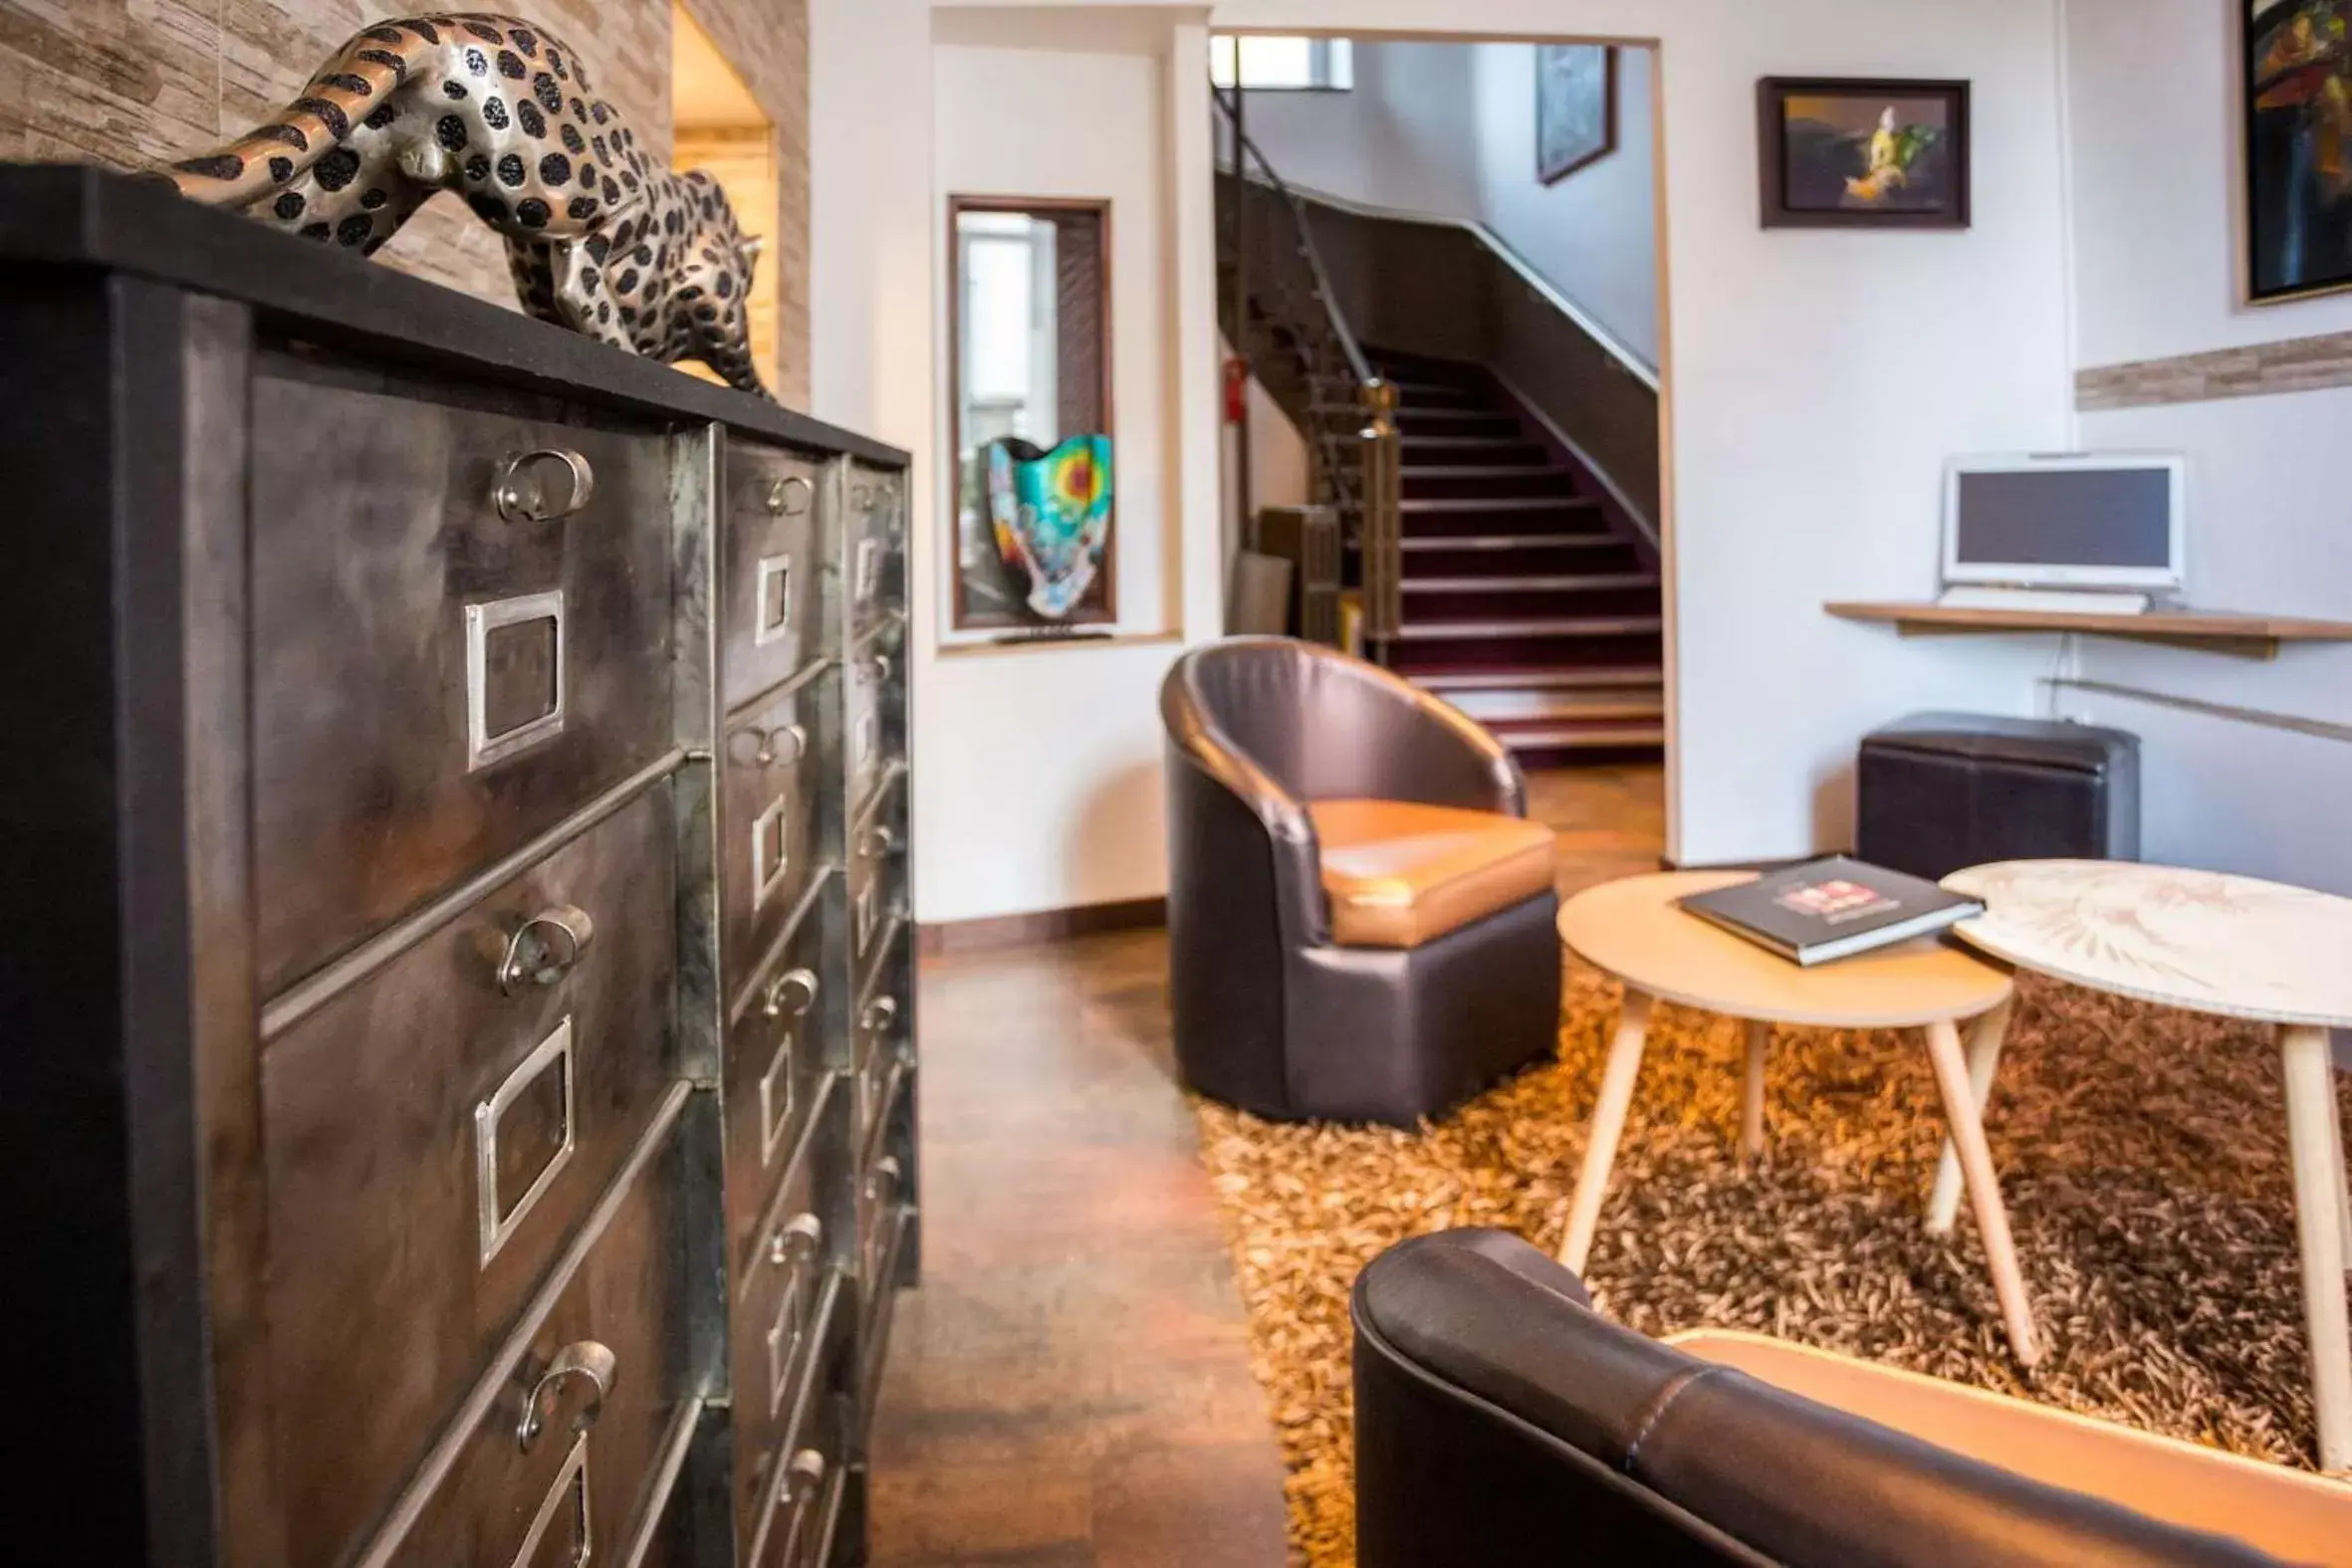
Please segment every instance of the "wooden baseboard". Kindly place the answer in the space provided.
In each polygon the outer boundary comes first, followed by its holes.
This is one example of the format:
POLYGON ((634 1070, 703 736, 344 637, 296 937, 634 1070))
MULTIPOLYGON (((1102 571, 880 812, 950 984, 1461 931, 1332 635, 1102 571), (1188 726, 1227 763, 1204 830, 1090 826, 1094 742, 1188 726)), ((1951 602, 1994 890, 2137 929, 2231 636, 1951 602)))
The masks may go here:
POLYGON ((1142 899, 1008 916, 921 925, 918 929, 918 953, 928 956, 991 950, 1113 932, 1148 929, 1166 924, 1166 901, 1164 896, 1142 899))

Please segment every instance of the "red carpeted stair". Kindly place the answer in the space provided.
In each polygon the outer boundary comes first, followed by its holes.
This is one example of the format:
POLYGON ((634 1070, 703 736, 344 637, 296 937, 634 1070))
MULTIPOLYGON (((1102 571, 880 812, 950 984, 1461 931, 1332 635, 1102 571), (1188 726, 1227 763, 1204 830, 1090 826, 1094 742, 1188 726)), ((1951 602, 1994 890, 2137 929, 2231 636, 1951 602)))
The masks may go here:
MULTIPOLYGON (((1620 521, 1587 471, 1478 365, 1373 349, 1377 370, 1399 387, 1402 446, 1403 623, 1390 666, 1478 719, 1530 764, 1593 751, 1656 748, 1664 741, 1661 589, 1653 554, 1645 541, 1620 521)), ((1340 406, 1316 404, 1334 417, 1361 417, 1340 406)))

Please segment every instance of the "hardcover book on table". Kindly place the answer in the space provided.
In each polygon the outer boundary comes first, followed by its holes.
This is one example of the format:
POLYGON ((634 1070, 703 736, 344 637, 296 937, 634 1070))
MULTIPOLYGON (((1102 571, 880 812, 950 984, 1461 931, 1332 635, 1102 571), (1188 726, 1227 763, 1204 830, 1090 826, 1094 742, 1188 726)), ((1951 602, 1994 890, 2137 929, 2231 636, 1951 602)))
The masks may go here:
POLYGON ((1983 903, 1945 891, 1935 883, 1842 856, 1833 856, 1766 874, 1755 881, 1683 898, 1679 903, 1687 912, 1806 967, 1894 945, 1939 930, 1984 912, 1983 903))

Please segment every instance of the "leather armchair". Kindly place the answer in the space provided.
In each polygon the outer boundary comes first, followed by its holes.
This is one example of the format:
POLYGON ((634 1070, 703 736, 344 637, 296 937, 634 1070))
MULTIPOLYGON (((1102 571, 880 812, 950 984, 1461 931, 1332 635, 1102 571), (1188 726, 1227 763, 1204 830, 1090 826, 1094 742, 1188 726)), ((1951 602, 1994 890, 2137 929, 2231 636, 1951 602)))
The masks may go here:
POLYGON ((2210 1527, 2225 1519, 2234 1535, 2262 1526, 2297 1545, 2352 1538, 2352 1498, 2319 1480, 1854 1362, 1736 1335, 1839 1368, 1846 1385, 1900 1379, 1970 1408, 1955 1428, 2006 1422, 2003 1463, 2071 1457, 2077 1478, 2061 1486, 1962 1455, 1640 1335, 1596 1314, 1576 1276, 1520 1238, 1499 1231, 1454 1231, 1398 1243, 1362 1270, 1353 1292, 1358 1560, 1362 1568, 1440 1568, 1583 1563, 1854 1565, 2254 1565, 2276 1560, 2210 1527), (2169 1523, 2115 1500, 2136 1473, 2169 1475, 2140 1488, 2169 1523))
POLYGON ((1561 979, 1545 834, 1539 891, 1408 946, 1348 946, 1336 940, 1315 813, 1319 802, 1402 802, 1524 819, 1526 784, 1505 749, 1469 719, 1380 668, 1301 641, 1264 637, 1227 639, 1181 657, 1162 686, 1169 823, 1171 980, 1177 1061, 1188 1085, 1266 1117, 1366 1120, 1408 1125, 1447 1109, 1502 1074, 1555 1048, 1561 979))

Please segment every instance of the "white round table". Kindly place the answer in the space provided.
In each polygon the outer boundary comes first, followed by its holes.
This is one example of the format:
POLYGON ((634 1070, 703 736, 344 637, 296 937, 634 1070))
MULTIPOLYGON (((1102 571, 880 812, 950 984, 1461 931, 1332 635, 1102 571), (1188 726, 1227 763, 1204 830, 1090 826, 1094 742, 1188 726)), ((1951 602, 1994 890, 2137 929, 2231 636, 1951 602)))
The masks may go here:
POLYGON ((1955 872, 1943 885, 1986 902, 1988 913, 1955 928, 1973 946, 2005 962, 2087 988, 2190 1010, 2278 1025, 2322 1468, 2352 1470, 2352 1311, 2348 1311, 2345 1271, 2352 1248, 2352 1186, 2348 1186, 2328 1028, 2352 1026, 2352 900, 2244 877, 2119 861, 2006 861, 1955 872))

